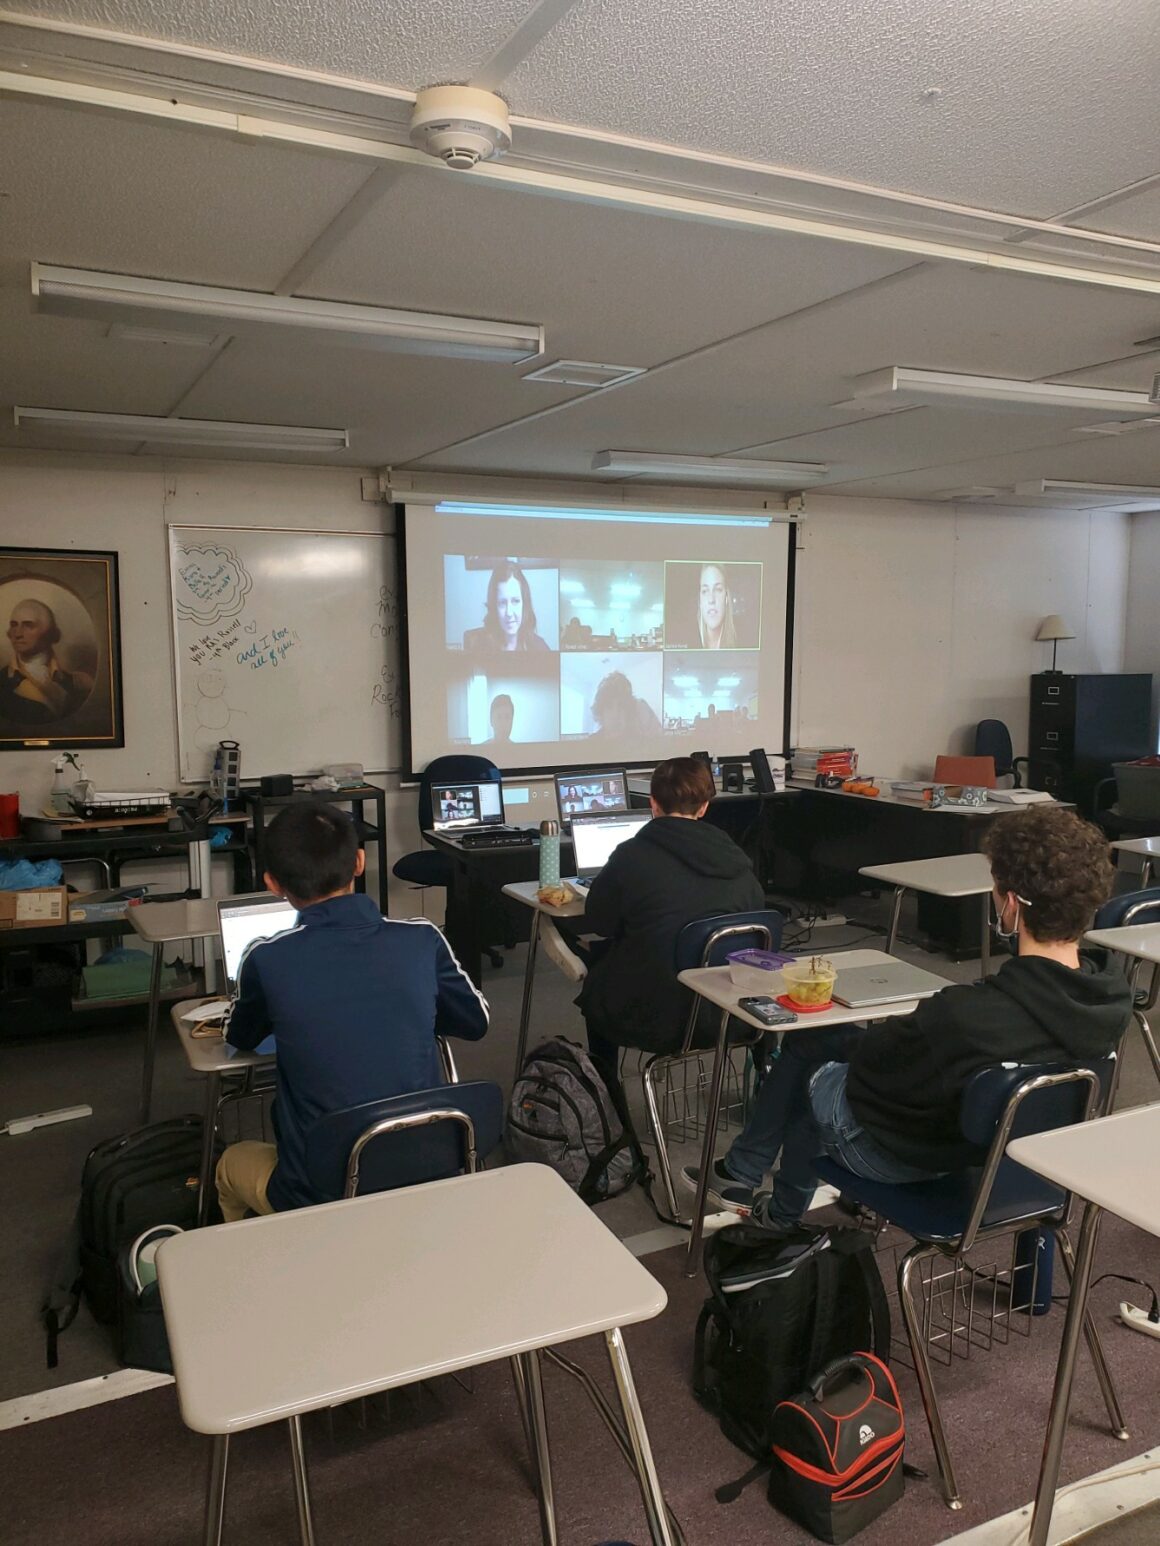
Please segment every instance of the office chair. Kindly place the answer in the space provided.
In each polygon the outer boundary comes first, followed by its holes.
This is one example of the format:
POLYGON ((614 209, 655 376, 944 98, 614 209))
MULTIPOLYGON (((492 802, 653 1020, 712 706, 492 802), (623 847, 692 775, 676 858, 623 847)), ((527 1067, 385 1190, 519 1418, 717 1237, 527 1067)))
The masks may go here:
MULTIPOLYGON (((1111 898, 1100 907, 1095 916, 1094 927, 1101 930, 1160 922, 1160 887, 1151 887, 1111 898)), ((1150 987, 1141 989, 1140 980, 1148 963, 1137 957, 1129 967, 1129 981, 1133 996, 1133 1017, 1139 1030, 1156 1076, 1160 1082, 1160 1052, 1146 1016, 1154 1010, 1160 997, 1160 967, 1152 966, 1150 987)))
MULTIPOLYGON (((1061 1069, 1056 1065, 999 1066, 982 1070, 968 1084, 960 1105, 960 1131, 974 1145, 988 1148, 984 1165, 930 1180, 900 1185, 866 1180, 827 1157, 814 1162, 818 1177, 916 1240, 898 1267, 899 1299, 946 1501, 953 1510, 962 1506, 933 1382, 922 1316, 910 1293, 915 1268, 925 1260, 941 1256, 958 1267, 976 1243, 1016 1230, 1043 1229, 1057 1242, 1070 1279, 1075 1261, 1066 1229, 1072 1196, 1004 1156, 1008 1142, 1016 1137, 1072 1125, 1099 1114, 1113 1100, 1120 1059, 1114 1054, 1085 1069, 1061 1069)), ((1128 1436, 1095 1324, 1090 1315, 1085 1316, 1084 1331, 1115 1437, 1128 1436)))
MULTIPOLYGON (((757 1044, 765 1033, 732 1019, 726 1011, 721 1014, 715 1044, 698 1024, 702 1001, 694 994, 680 1047, 675 1052, 655 1054, 646 1061, 641 1075, 648 1127, 656 1152, 662 1187, 671 1222, 682 1224, 688 1222, 681 1213, 675 1191, 657 1088, 658 1081, 683 1060, 701 1057, 712 1045, 714 1054, 706 1112, 700 1183, 691 1222, 692 1226, 688 1259, 692 1273, 701 1237, 701 1223, 708 1172, 711 1165, 727 1056, 731 1045, 757 1044)), ((745 948, 776 949, 780 944, 785 917, 774 909, 713 916, 688 923, 678 935, 674 957, 674 973, 697 967, 723 965, 729 952, 745 948)))
POLYGON ((996 784, 996 765, 993 756, 961 756, 940 754, 936 758, 934 773, 934 783, 960 785, 988 788, 994 788, 996 784))
POLYGON ((993 759, 996 778, 1012 776, 1014 789, 1023 787, 1019 766, 1028 767, 1028 759, 1024 757, 1015 758, 1010 733, 1004 722, 994 719, 987 719, 977 723, 973 751, 975 756, 989 756, 993 759))
MULTIPOLYGON (((418 802, 418 822, 421 833, 430 831, 433 819, 431 788, 437 784, 502 782, 502 774, 499 768, 487 758, 468 754, 452 754, 435 758, 420 775, 418 802)), ((392 874, 421 890, 437 887, 447 888, 451 884, 452 864, 446 854, 434 849, 426 849, 408 853, 399 858, 392 867, 392 874)), ((502 958, 496 949, 488 948, 487 953, 493 967, 502 966, 502 958)), ((510 942, 505 938, 505 944, 514 944, 514 937, 510 942)))

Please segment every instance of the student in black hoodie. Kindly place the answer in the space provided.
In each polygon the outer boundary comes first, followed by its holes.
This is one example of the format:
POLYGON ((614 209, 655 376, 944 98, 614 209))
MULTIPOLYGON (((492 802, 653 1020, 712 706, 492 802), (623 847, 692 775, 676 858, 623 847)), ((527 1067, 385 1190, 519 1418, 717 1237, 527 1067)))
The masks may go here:
MULTIPOLYGON (((1104 951, 1078 947, 1096 909, 1110 894, 1113 874, 1106 838, 1068 809, 1040 804, 996 819, 984 842, 994 881, 993 900, 1000 937, 1018 941, 1018 953, 985 981, 947 987, 910 1013, 863 1028, 788 1031, 746 1127, 723 1159, 715 1160, 708 1194, 719 1206, 752 1213, 754 1221, 784 1231, 800 1220, 815 1190, 813 1159, 823 1151, 859 1175, 891 1183, 923 1180, 980 1163, 984 1153, 963 1139, 958 1122, 962 1093, 975 1072, 1003 1062, 1079 1064, 1106 1056, 1117 1044, 1128 1022, 1132 1002, 1125 977, 1104 951), (780 1150, 781 1162, 770 1193, 755 1192, 780 1150)), ((686 1166, 683 1178, 695 1187, 698 1171, 686 1166)))
POLYGON ((764 895, 746 855, 724 831, 701 820, 716 790, 708 767, 690 758, 672 758, 657 765, 649 785, 653 820, 617 849, 591 884, 585 904, 584 925, 610 943, 595 954, 577 1001, 585 1018, 590 1051, 608 1077, 615 1079, 620 1046, 655 1052, 674 1050, 680 1045, 688 1012, 689 995, 675 979, 675 944, 682 927, 697 918, 764 908, 764 895))

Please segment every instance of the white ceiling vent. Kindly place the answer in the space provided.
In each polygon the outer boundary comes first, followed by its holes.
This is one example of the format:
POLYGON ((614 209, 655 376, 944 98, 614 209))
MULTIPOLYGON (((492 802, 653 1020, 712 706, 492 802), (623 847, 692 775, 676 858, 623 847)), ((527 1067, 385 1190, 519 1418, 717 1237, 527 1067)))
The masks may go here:
POLYGON ((1149 398, 1150 402, 1154 404, 1160 405, 1160 372, 1153 377, 1149 398))
POLYGON ((523 375, 525 380, 594 388, 616 385, 647 373, 648 368, 570 360, 561 360, 523 375))
POLYGON ((994 486, 967 486, 960 488, 939 491, 930 496, 933 500, 945 502, 966 503, 993 503, 1006 491, 994 486))

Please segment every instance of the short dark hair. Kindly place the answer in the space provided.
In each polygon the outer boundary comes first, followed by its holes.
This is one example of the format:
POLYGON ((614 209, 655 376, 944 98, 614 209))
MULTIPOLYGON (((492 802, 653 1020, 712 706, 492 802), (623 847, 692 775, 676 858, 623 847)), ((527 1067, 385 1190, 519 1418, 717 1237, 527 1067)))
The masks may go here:
POLYGON ((999 890, 1025 899, 1024 921, 1033 938, 1044 943, 1078 941, 1090 926, 1094 912, 1111 894, 1114 872, 1106 835, 1072 811, 1055 805, 1036 805, 998 817, 983 837, 983 850, 990 862, 992 874, 999 890))
POLYGON ((701 806, 714 798, 715 788, 711 770, 701 761, 685 757, 666 759, 654 769, 650 784, 650 795, 665 814, 695 815, 701 806))
POLYGON ((288 806, 278 813, 265 833, 266 870, 291 897, 308 904, 341 891, 351 884, 361 843, 356 825, 350 816, 326 804, 303 801, 288 806))

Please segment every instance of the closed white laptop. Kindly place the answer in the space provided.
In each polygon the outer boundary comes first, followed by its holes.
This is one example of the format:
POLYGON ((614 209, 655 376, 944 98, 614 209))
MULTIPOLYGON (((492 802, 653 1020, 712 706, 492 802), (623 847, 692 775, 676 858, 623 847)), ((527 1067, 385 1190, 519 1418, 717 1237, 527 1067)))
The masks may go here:
POLYGON ((838 1003, 856 1009, 930 996, 951 985, 949 980, 903 961, 893 961, 888 964, 840 969, 832 998, 838 1003))

